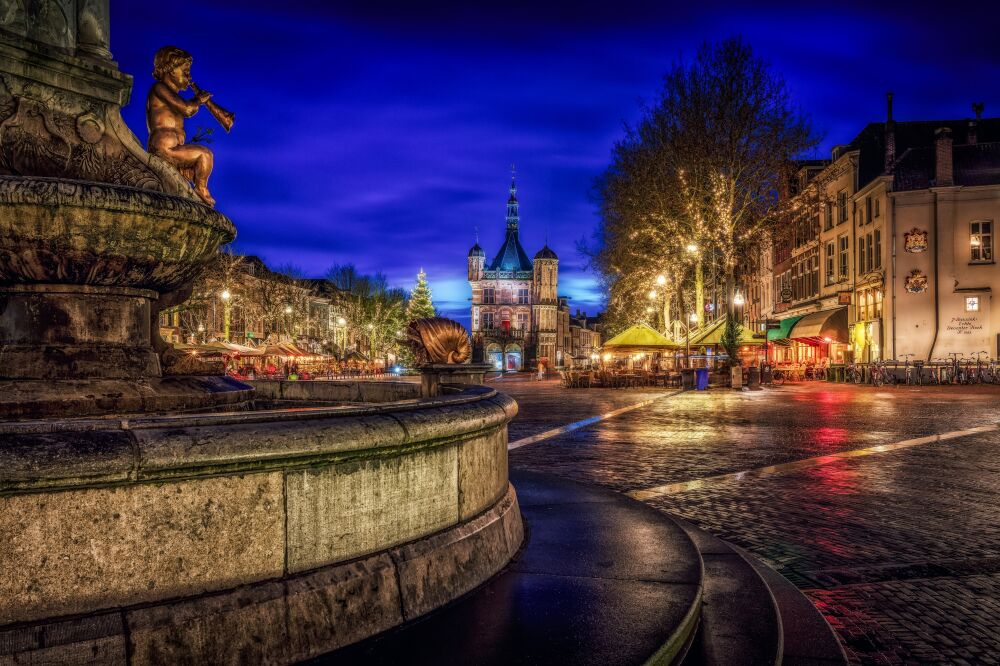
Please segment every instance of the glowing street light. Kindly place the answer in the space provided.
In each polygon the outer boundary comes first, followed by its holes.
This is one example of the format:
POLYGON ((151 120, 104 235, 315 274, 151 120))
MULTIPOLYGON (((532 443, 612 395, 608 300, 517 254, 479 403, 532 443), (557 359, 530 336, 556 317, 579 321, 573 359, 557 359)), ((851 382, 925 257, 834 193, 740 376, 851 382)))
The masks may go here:
POLYGON ((656 279, 656 283, 660 286, 661 286, 665 285, 666 281, 666 277, 665 276, 661 274, 662 275, 658 275, 656 279))
POLYGON ((646 312, 649 314, 653 313, 654 312, 654 308, 650 306, 646 308, 646 312))
POLYGON ((284 313, 287 315, 291 314, 293 310, 291 306, 290 305, 286 305, 284 309, 284 313))
POLYGON ((346 320, 342 317, 338 317, 336 321, 337 325, 340 326, 345 326, 346 324, 346 320))
POLYGON ((692 253, 690 254, 695 254, 697 253, 699 249, 697 245, 693 243, 689 243, 686 247, 687 252, 692 253))
POLYGON ((220 297, 224 305, 224 327, 224 340, 229 343, 230 339, 231 306, 232 295, 228 289, 224 289, 220 294, 220 297))
POLYGON ((745 303, 745 299, 741 292, 737 291, 734 296, 733 304, 738 307, 742 307, 745 303))
POLYGON ((657 292, 654 290, 650 290, 648 293, 648 299, 653 300, 657 298, 657 292))

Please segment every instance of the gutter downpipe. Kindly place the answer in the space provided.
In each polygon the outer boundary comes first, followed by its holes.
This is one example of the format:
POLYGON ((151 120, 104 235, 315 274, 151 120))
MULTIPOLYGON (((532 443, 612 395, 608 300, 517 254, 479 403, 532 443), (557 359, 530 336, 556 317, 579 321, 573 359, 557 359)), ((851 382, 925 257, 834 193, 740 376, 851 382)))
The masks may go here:
POLYGON ((891 268, 891 289, 892 311, 892 358, 897 358, 896 341, 897 330, 896 329, 896 311, 897 307, 896 292, 897 247, 895 208, 895 198, 891 196, 891 192, 887 192, 887 200, 891 222, 892 253, 891 268))
POLYGON ((933 353, 936 346, 940 325, 939 288, 940 290, 939 277, 939 258, 940 244, 938 234, 938 221, 939 195, 937 191, 933 191, 933 220, 934 242, 934 260, 933 264, 934 278, 935 329, 933 339, 927 359, 928 364, 933 357, 933 353))
POLYGON ((891 192, 886 192, 886 201, 889 205, 889 219, 892 220, 892 357, 897 359, 896 352, 896 197, 891 196, 891 192))

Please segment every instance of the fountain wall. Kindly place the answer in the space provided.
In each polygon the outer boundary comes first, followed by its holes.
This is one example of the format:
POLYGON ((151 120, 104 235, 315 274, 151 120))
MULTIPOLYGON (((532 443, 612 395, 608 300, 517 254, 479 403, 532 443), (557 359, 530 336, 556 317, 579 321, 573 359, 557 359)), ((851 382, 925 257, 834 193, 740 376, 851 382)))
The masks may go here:
POLYGON ((206 415, 0 423, 0 630, 0 658, 52 658, 60 662, 97 654, 134 663, 185 663, 194 661, 291 662, 332 650, 419 616, 467 592, 500 570, 521 545, 522 528, 515 495, 507 480, 507 424, 517 411, 513 400, 488 388, 477 385, 439 398, 351 407, 325 407, 206 415))

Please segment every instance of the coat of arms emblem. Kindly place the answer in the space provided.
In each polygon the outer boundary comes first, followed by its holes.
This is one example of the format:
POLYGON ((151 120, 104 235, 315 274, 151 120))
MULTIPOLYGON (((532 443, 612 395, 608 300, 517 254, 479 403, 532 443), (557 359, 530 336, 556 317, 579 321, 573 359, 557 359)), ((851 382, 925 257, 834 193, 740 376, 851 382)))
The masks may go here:
POLYGON ((914 228, 910 232, 904 233, 904 247, 906 252, 914 253, 918 253, 926 251, 928 247, 928 232, 914 228))
POLYGON ((904 284, 905 290, 910 293, 922 293, 926 291, 928 286, 928 280, 927 276, 917 269, 914 269, 909 275, 905 277, 904 284))

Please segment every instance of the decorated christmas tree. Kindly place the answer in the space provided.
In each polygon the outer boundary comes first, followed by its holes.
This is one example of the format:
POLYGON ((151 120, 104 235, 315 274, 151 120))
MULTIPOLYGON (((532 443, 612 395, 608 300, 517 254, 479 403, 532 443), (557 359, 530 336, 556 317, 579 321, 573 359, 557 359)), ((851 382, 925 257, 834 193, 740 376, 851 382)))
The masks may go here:
POLYGON ((432 300, 431 291, 427 283, 426 274, 422 268, 421 268, 417 276, 417 282, 410 294, 407 312, 408 318, 412 320, 420 318, 437 316, 432 300))

